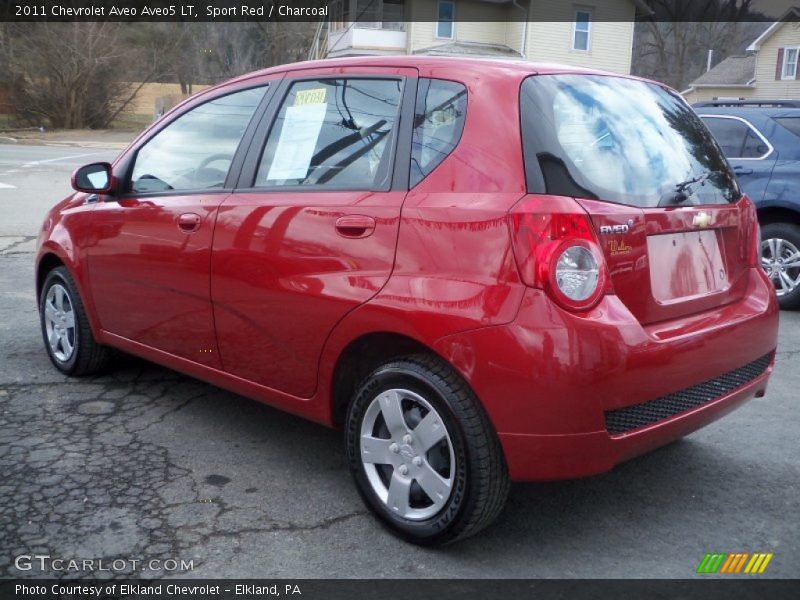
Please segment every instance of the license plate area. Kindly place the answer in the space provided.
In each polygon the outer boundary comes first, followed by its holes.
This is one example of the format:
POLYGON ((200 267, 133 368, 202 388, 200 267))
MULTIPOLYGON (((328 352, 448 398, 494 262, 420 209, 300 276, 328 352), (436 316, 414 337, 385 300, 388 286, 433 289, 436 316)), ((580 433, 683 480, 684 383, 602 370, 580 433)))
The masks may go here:
POLYGON ((719 239, 717 230, 702 230, 648 236, 647 243, 650 268, 650 280, 653 297, 658 303, 671 303, 676 301, 720 292, 729 288, 728 274, 720 247, 719 239))

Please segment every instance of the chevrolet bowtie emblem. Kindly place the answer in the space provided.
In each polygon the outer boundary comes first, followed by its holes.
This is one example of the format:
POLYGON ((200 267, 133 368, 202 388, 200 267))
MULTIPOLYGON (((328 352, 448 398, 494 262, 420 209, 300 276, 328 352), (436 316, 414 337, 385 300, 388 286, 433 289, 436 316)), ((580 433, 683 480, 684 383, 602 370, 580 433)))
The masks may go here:
POLYGON ((696 227, 700 227, 704 228, 709 226, 712 221, 712 217, 709 213, 701 212, 694 215, 692 225, 696 227))

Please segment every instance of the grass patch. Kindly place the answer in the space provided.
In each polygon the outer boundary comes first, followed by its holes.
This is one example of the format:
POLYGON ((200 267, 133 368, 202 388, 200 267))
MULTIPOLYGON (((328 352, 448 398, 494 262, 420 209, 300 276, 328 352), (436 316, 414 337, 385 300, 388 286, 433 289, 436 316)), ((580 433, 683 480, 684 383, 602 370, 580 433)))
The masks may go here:
POLYGON ((17 125, 13 116, 8 114, 0 114, 0 129, 6 129, 18 126, 17 125))
POLYGON ((111 129, 128 130, 134 130, 139 131, 144 129, 152 123, 152 115, 147 114, 121 113, 111 124, 111 129))

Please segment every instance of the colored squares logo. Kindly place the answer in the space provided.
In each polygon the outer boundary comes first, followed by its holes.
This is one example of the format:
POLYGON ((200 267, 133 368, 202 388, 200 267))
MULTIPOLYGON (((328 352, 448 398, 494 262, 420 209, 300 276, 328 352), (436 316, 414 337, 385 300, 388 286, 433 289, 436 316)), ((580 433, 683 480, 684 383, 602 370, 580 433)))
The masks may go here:
POLYGON ((707 553, 702 560, 697 568, 696 572, 702 574, 759 574, 764 573, 773 556, 773 553, 707 553))

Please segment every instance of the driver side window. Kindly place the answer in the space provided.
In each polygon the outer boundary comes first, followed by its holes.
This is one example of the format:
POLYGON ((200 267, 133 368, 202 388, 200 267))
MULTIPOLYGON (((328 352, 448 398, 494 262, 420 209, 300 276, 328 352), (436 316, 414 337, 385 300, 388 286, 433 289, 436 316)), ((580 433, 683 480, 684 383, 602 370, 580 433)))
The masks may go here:
POLYGON ((142 193, 223 188, 235 152, 252 117, 266 90, 264 86, 238 92, 214 99, 190 110, 165 127, 138 150, 128 191, 142 193))

